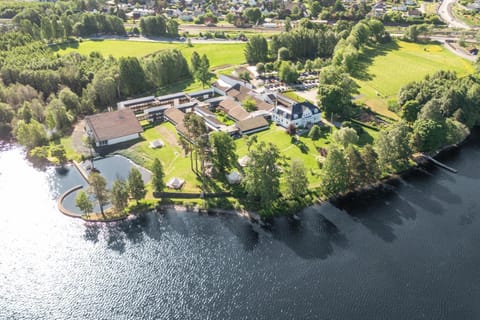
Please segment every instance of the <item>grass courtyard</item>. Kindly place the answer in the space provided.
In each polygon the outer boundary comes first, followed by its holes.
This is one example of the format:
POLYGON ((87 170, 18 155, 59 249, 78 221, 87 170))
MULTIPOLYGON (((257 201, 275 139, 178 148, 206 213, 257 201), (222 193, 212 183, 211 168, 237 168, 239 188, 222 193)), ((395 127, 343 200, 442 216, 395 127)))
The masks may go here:
MULTIPOLYGON (((177 134, 174 126, 167 122, 144 131, 143 136, 144 140, 126 149, 118 151, 118 153, 124 155, 140 165, 149 168, 155 157, 159 158, 163 164, 166 176, 165 181, 173 177, 184 178, 186 182, 182 189, 183 192, 200 192, 200 182, 190 168, 190 160, 189 156, 185 156, 182 149, 177 142, 177 134), (156 149, 149 148, 149 142, 156 139, 160 139, 165 143, 164 147, 156 149)), ((320 181, 319 177, 320 169, 318 163, 319 153, 318 149, 327 147, 332 142, 329 132, 325 133, 320 139, 316 141, 304 136, 299 137, 293 144, 292 138, 286 133, 284 129, 272 124, 269 129, 255 134, 258 142, 263 141, 267 143, 271 142, 277 146, 286 164, 289 164, 291 159, 299 159, 303 161, 306 168, 309 181, 312 188, 318 187, 320 181)), ((240 158, 248 154, 246 139, 240 138, 235 141, 237 150, 237 155, 240 158)), ((373 142, 377 132, 365 128, 365 132, 360 136, 359 145, 373 142)), ((220 181, 212 181, 212 188, 218 190, 224 190, 225 188, 220 181)))
POLYGON ((195 44, 190 48, 186 43, 174 43, 141 41, 119 40, 87 40, 77 43, 73 43, 52 48, 63 54, 75 51, 87 55, 95 51, 100 53, 105 56, 111 55, 116 58, 129 56, 136 57, 143 57, 165 49, 179 49, 184 55, 189 63, 191 54, 195 51, 201 55, 206 54, 210 61, 211 68, 215 68, 231 66, 241 64, 245 62, 244 51, 245 43, 195 44))
POLYGON ((387 116, 396 118, 396 115, 388 110, 388 101, 396 101, 400 88, 410 82, 422 80, 428 74, 432 74, 437 71, 442 70, 449 70, 457 72, 458 76, 463 76, 473 72, 473 67, 472 63, 455 55, 439 44, 420 44, 401 41, 396 41, 386 44, 380 45, 374 48, 367 48, 362 56, 359 69, 354 76, 355 80, 360 87, 357 100, 366 104, 374 111, 387 116))

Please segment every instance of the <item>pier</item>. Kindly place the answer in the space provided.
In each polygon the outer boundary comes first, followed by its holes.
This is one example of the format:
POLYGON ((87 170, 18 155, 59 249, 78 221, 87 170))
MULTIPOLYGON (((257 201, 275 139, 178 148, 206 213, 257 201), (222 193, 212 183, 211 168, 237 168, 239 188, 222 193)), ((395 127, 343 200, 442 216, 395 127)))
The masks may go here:
POLYGON ((426 159, 428 160, 439 167, 443 168, 444 169, 453 173, 457 173, 458 171, 455 169, 450 167, 445 164, 442 163, 438 161, 432 157, 428 155, 422 153, 421 156, 426 159))

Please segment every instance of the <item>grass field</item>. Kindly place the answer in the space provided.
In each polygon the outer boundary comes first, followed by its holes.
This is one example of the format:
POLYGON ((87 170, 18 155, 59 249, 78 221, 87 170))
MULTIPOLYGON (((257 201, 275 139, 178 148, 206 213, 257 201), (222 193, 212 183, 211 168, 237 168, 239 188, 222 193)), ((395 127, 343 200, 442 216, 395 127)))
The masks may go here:
POLYGON ((459 77, 473 72, 473 67, 472 63, 455 55, 442 46, 437 44, 419 44, 400 41, 396 41, 373 48, 368 48, 362 57, 359 70, 354 77, 360 88, 357 100, 364 103, 377 112, 387 116, 396 118, 396 115, 387 109, 388 101, 392 100, 396 101, 400 88, 410 82, 422 80, 427 74, 431 74, 440 70, 449 70, 456 71, 459 77))
POLYGON ((111 55, 117 58, 125 56, 143 57, 161 50, 170 49, 179 49, 184 55, 188 62, 193 51, 197 51, 200 55, 205 54, 209 57, 211 67, 214 68, 222 66, 237 65, 245 62, 244 51, 245 44, 241 43, 201 44, 194 44, 193 47, 189 47, 184 43, 174 43, 139 41, 117 40, 89 40, 78 43, 74 43, 54 48, 60 53, 66 53, 74 51, 87 55, 92 52, 96 51, 105 56, 111 55))

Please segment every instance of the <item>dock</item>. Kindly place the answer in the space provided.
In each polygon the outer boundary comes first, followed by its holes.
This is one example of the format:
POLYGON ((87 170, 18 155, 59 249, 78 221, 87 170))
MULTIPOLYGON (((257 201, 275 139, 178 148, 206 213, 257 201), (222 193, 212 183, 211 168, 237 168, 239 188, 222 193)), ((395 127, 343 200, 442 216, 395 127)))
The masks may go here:
POLYGON ((439 167, 440 167, 444 169, 453 173, 457 173, 458 171, 455 169, 450 167, 445 164, 442 163, 438 161, 432 157, 428 155, 424 154, 421 154, 421 156, 428 160, 439 167))
POLYGON ((79 172, 82 177, 84 178, 87 183, 89 183, 88 174, 84 168, 78 163, 76 162, 78 161, 73 160, 73 163, 76 168, 79 172))

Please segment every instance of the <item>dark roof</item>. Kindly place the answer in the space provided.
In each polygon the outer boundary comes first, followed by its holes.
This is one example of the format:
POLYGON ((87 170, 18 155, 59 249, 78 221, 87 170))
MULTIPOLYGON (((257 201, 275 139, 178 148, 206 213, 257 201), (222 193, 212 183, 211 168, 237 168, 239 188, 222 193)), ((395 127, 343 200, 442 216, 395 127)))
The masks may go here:
POLYGON ((155 102, 156 100, 154 96, 149 96, 145 97, 122 101, 117 103, 117 107, 121 108, 128 107, 135 105, 145 104, 155 102))
POLYGON ((143 132, 143 128, 141 126, 134 113, 129 109, 122 109, 116 111, 98 114, 85 117, 86 124, 92 131, 96 141, 100 141, 109 140, 134 134, 143 132))
POLYGON ((183 123, 184 117, 185 117, 185 113, 175 108, 168 108, 164 113, 164 115, 165 117, 176 125, 182 123, 183 123))
POLYGON ((181 92, 177 92, 179 93, 167 94, 169 95, 158 96, 156 99, 160 101, 165 101, 180 98, 188 98, 185 93, 181 92))
POLYGON ((260 117, 256 117, 243 120, 236 123, 236 127, 239 128, 240 131, 244 133, 254 130, 264 128, 268 128, 269 124, 268 123, 263 117, 259 116, 260 117))

